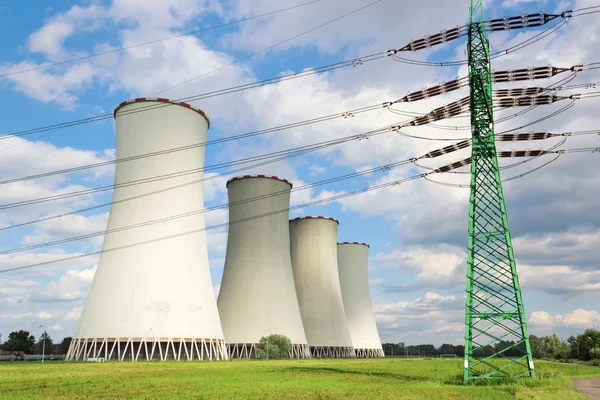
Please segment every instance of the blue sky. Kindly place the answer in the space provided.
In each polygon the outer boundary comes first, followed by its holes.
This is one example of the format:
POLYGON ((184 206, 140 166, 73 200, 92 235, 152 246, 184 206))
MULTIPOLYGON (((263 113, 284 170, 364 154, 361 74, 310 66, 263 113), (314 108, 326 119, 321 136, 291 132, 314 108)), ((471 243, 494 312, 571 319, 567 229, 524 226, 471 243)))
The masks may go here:
MULTIPOLYGON (((329 215, 341 220, 339 240, 370 242, 370 285, 382 341, 461 343, 463 332, 468 191, 436 185, 422 180, 296 212, 291 215, 329 215)), ((0 78, 1 133, 5 134, 106 113, 123 100, 158 92, 260 50, 368 3, 364 0, 327 0, 277 15, 99 57, 0 78)), ((555 331, 564 336, 600 323, 599 218, 593 198, 600 193, 597 154, 568 155, 539 172, 506 184, 505 192, 531 333, 543 334, 555 331)), ((35 9, 7 0, 0 9, 0 21, 9 33, 0 44, 0 75, 115 48, 141 43, 294 5, 299 1, 237 0, 166 0, 156 5, 136 0, 90 1, 40 1, 35 9)), ((465 74, 467 69, 420 67, 397 63, 388 58, 360 66, 195 102, 212 120, 209 139, 247 132, 394 100, 420 88, 465 74)), ((245 61, 160 94, 165 97, 180 98, 404 46, 410 40, 463 24, 468 16, 468 1, 425 0, 411 5, 385 0, 363 11, 245 61)), ((0 333, 24 327, 38 334, 43 323, 55 338, 72 335, 98 260, 92 257, 71 262, 0 275, 0 333)), ((114 121, 110 119, 60 130, 0 141, 0 176, 2 180, 112 159, 115 145, 114 121)), ((421 141, 387 134, 365 141, 349 143, 315 154, 249 171, 284 176, 298 185, 406 159, 450 143, 438 141, 421 141)), ((206 165, 322 141, 379 128, 406 119, 383 110, 207 148, 206 165)), ((521 51, 493 61, 497 70, 551 64, 561 66, 597 61, 599 28, 593 15, 571 21, 556 34, 521 51)), ((106 224, 108 208, 29 227, 2 231, 2 250, 103 230, 106 224)), ((114 175, 111 167, 5 186, 0 196, 1 204, 110 184, 114 175)), ((110 201, 110 191, 96 195, 19 208, 0 214, 0 227, 110 201)), ((295 194, 294 205, 421 172, 412 165, 295 194)), ((0 270, 101 249, 101 238, 14 255, 0 255, 0 270)), ((568 2, 508 0, 487 2, 486 15, 494 17, 584 7, 591 1, 568 2)), ((583 100, 566 113, 527 130, 577 131, 598 128, 591 112, 598 107, 594 100, 583 100)), ((218 289, 224 256, 225 231, 209 231, 212 282, 218 289)), ((432 60, 465 59, 464 40, 432 51, 407 56, 432 60)), ((226 203, 225 177, 206 182, 206 206, 226 203)), ((396 108, 422 113, 466 95, 462 92, 396 108)), ((493 50, 504 49, 537 33, 492 34, 493 50)), ((498 129, 512 129, 560 107, 550 105, 504 123, 498 129)), ((469 133, 422 127, 409 132, 443 139, 463 137, 469 133)), ((596 137, 571 138, 565 148, 598 145, 596 137)), ((574 83, 598 81, 595 70, 578 75, 574 83)), ((225 212, 207 215, 207 226, 225 221, 225 212)), ((531 168, 506 170, 506 178, 531 168)), ((457 119, 445 125, 466 125, 469 119, 457 119)), ((527 143, 526 148, 547 147, 552 144, 527 143)))

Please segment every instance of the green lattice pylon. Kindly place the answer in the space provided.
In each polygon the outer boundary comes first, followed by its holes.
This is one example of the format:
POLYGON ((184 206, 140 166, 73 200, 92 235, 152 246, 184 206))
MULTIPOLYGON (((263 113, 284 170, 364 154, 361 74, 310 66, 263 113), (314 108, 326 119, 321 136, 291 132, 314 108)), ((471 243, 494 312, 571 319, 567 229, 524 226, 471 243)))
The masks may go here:
POLYGON ((471 0, 471 16, 468 28, 468 43, 469 75, 472 140, 467 287, 466 299, 464 381, 480 378, 525 376, 535 378, 535 373, 528 336, 522 299, 511 241, 497 158, 494 134, 489 44, 483 14, 482 0, 471 0))

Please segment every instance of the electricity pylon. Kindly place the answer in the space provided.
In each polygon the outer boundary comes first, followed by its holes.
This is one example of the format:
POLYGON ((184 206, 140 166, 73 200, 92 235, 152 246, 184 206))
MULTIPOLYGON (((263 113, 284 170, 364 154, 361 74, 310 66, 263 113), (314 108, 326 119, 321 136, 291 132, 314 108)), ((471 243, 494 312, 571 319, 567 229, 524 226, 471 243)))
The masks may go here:
POLYGON ((535 373, 527 331, 524 310, 510 235, 494 140, 494 131, 489 42, 484 21, 482 0, 471 0, 468 39, 469 78, 472 139, 467 286, 466 299, 464 381, 480 378, 523 376, 535 377, 535 373))

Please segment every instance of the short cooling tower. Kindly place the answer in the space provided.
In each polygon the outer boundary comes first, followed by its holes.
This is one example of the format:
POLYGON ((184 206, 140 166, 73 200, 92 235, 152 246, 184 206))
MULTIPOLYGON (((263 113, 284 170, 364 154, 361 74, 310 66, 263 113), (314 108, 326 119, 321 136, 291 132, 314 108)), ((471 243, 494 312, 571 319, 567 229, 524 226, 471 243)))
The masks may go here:
POLYGON ((369 244, 355 242, 338 243, 337 250, 338 270, 345 312, 354 349, 357 357, 383 357, 384 353, 381 344, 372 308, 368 279, 368 258, 369 244))
POLYGON ((292 263, 299 305, 307 340, 313 357, 332 357, 337 358, 354 357, 354 352, 344 309, 338 273, 337 251, 336 247, 337 241, 338 221, 332 218, 322 217, 301 217, 291 220, 289 225, 291 246, 292 263))
POLYGON ((299 358, 311 357, 302 323, 295 286, 290 255, 290 246, 288 224, 288 210, 290 202, 291 183, 278 177, 261 175, 250 175, 231 179, 227 183, 229 202, 229 223, 226 260, 218 300, 218 306, 225 338, 231 357, 242 358, 250 358, 255 356, 255 346, 264 335, 281 334, 287 336, 292 342, 291 357, 299 358))
POLYGON ((203 208, 203 174, 205 146, 195 146, 206 141, 209 121, 202 111, 184 103, 160 99, 141 98, 122 103, 115 110, 117 160, 187 146, 192 148, 116 163, 115 186, 107 230, 118 230, 106 235, 96 273, 67 356, 67 360, 104 359, 132 360, 165 359, 226 359, 227 355, 209 270, 204 215, 199 213, 181 218, 168 218, 177 215, 197 211, 203 208), (157 220, 163 221, 131 229, 118 229, 157 220), (148 183, 122 186, 118 185, 150 178, 148 183), (183 176, 164 178, 182 172, 189 172, 183 176), (176 236, 192 230, 197 233, 176 236))

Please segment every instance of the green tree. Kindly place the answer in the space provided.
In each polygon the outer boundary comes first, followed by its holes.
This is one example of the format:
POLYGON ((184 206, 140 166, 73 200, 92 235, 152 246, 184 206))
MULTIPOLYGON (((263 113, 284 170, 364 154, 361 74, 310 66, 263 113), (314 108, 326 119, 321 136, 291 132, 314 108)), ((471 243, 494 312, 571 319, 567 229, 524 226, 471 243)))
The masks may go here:
POLYGON ((577 342, 577 337, 576 337, 572 335, 567 340, 567 342, 570 347, 570 351, 569 356, 570 358, 579 359, 579 352, 577 342))
POLYGON ((260 339, 259 343, 256 347, 256 357, 263 359, 273 359, 286 358, 288 357, 292 347, 291 341, 287 336, 276 334, 270 334, 272 335, 265 336, 260 339))
POLYGON ((2 346, 3 350, 8 351, 21 351, 27 353, 32 353, 34 349, 35 343, 35 337, 28 332, 29 331, 20 330, 18 331, 14 331, 9 334, 8 339, 2 346))
POLYGON ((600 331, 593 329, 588 329, 582 334, 577 336, 577 343, 579 355, 579 358, 586 361, 600 357, 600 355, 596 350, 597 347, 600 347, 600 331))
POLYGON ((42 354, 43 350, 44 352, 45 350, 46 354, 50 354, 52 351, 53 342, 51 338, 47 333, 48 332, 43 332, 36 344, 35 345, 35 352, 38 354, 42 354))
POLYGON ((56 346, 58 347, 57 354, 62 354, 66 355, 70 346, 72 339, 72 337, 66 337, 56 346))

